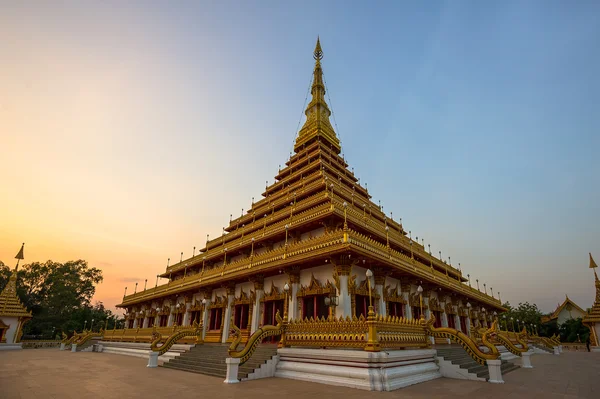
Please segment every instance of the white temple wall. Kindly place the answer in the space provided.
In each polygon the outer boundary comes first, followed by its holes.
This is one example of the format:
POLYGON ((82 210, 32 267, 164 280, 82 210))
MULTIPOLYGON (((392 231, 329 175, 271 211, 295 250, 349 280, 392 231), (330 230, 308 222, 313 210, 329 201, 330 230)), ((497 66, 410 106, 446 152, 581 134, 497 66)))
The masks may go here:
POLYGON ((571 319, 583 318, 586 315, 577 309, 573 307, 570 312, 565 308, 562 309, 557 318, 557 322, 559 325, 562 324, 571 319))
POLYGON ((265 295, 267 295, 271 293, 271 286, 273 285, 278 288, 281 292, 283 292, 283 288, 288 281, 288 277, 287 274, 281 274, 279 275, 270 277, 266 277, 264 280, 264 285, 265 295))
POLYGON ((254 284, 251 282, 246 282, 236 285, 235 290, 235 297, 240 299, 242 288, 245 293, 245 294, 249 296, 252 290, 253 292, 254 288, 254 284))
POLYGON ((334 283, 333 276, 333 269, 331 264, 324 265, 307 269, 301 270, 300 275, 300 286, 306 286, 310 285, 312 274, 321 284, 325 285, 329 279, 330 283, 334 283))
POLYGON ((4 324, 9 326, 9 327, 5 332, 4 336, 6 339, 6 343, 14 343, 16 331, 18 326, 18 318, 16 317, 12 317, 2 316, 0 319, 2 320, 4 324))
POLYGON ((216 297, 217 295, 226 298, 227 296, 226 288, 217 288, 219 289, 214 289, 211 296, 211 302, 215 302, 216 301, 216 297))
MULTIPOLYGON (((356 284, 359 284, 366 279, 366 274, 367 268, 359 266, 353 265, 351 269, 351 275, 356 275, 356 284)), ((374 283, 373 278, 370 283, 374 283)))
POLYGON ((400 280, 395 278, 390 277, 386 277, 385 281, 385 285, 384 289, 388 286, 393 290, 397 288, 397 293, 399 294, 401 290, 400 286, 401 286, 400 280))

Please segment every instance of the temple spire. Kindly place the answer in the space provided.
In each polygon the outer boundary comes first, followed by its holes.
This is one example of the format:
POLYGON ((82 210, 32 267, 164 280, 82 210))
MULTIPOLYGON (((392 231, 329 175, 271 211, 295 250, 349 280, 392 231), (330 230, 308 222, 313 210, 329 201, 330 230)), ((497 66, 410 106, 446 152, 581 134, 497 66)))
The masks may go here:
POLYGON ((18 268, 20 260, 24 259, 24 243, 23 243, 21 248, 18 253, 15 257, 17 259, 17 263, 15 269, 15 271, 19 269, 18 268))
POLYGON ((304 145, 317 140, 325 140, 338 155, 341 151, 340 142, 329 120, 331 112, 325 100, 325 93, 326 93, 321 64, 323 57, 323 53, 319 39, 318 37, 313 56, 315 63, 311 92, 312 98, 305 111, 306 121, 300 131, 294 147, 296 153, 304 145))

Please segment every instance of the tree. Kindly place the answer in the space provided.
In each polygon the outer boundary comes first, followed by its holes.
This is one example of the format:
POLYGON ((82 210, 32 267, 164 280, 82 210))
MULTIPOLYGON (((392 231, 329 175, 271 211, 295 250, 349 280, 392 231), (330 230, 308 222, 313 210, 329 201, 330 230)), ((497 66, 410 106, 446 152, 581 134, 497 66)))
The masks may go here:
MULTIPOLYGON (((98 321, 107 319, 111 316, 111 312, 105 309, 102 303, 91 306, 91 300, 95 292, 95 286, 103 280, 102 270, 89 266, 85 260, 70 261, 63 263, 48 261, 44 263, 36 262, 21 266, 17 273, 17 293, 21 302, 33 313, 33 319, 24 326, 24 335, 52 335, 53 328, 56 333, 83 329, 85 316, 94 314, 88 322, 93 318, 98 321), (77 324, 80 318, 81 324, 77 324)), ((4 287, 12 271, 7 266, 0 262, 0 290, 4 287)))
POLYGON ((509 302, 505 302, 502 306, 509 309, 499 317, 500 324, 500 328, 512 331, 516 330, 521 331, 524 324, 528 331, 531 331, 532 327, 530 326, 536 326, 538 329, 541 324, 541 320, 542 314, 536 304, 530 304, 529 302, 521 303, 515 308, 511 306, 509 302))
POLYGON ((589 336, 590 332, 589 328, 583 325, 581 317, 577 319, 569 319, 567 320, 559 326, 560 336, 561 342, 580 342, 585 343, 589 336))

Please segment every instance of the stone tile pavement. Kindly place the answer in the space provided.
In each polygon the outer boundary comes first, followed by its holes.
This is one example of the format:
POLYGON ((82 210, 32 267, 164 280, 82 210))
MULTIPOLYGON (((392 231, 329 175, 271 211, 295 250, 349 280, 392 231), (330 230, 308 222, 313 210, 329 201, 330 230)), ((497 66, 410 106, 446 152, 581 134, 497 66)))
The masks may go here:
POLYGON ((119 355, 88 352, 73 353, 52 348, 4 352, 0 352, 0 399, 25 398, 79 398, 170 398, 201 397, 218 398, 269 399, 318 397, 330 399, 363 399, 401 396, 405 398, 463 398, 467 395, 472 398, 543 398, 547 399, 568 398, 600 398, 600 353, 564 352, 561 356, 547 355, 535 355, 531 358, 535 369, 519 369, 505 376, 506 383, 500 385, 443 378, 391 392, 367 392, 353 389, 275 378, 246 382, 240 384, 226 385, 218 378, 162 368, 148 369, 144 359, 119 355))

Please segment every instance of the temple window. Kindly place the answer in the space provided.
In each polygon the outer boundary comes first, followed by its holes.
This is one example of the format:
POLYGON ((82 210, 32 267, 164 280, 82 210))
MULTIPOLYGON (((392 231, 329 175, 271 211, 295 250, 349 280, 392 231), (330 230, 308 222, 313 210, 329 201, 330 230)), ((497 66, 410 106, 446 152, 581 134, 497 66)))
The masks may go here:
POLYGON ((194 321, 198 323, 201 323, 202 313, 203 312, 198 310, 196 311, 192 311, 189 323, 191 325, 193 325, 194 321))
POLYGON ((450 328, 456 329, 455 316, 456 315, 451 314, 447 314, 448 326, 450 328))
POLYGON ((247 328, 248 324, 249 306, 248 304, 235 305, 234 324, 239 328, 247 328))
POLYGON ((321 317, 327 318, 329 313, 328 306, 325 305, 325 299, 326 295, 314 295, 310 296, 303 297, 303 318, 323 318, 321 317))
POLYGON ((412 306, 411 308, 412 314, 412 318, 415 319, 419 319, 421 315, 421 313, 420 306, 412 306))
POLYGON ((434 309, 433 314, 435 318, 434 326, 435 328, 439 328, 442 327, 441 312, 439 311, 435 311, 434 309))
POLYGON ((183 322, 183 318, 184 314, 182 313, 178 313, 176 314, 175 315, 175 322, 177 326, 181 326, 183 322))
POLYGON ((212 308, 211 311, 209 325, 209 330, 220 330, 221 326, 221 322, 223 309, 221 308, 212 308))
POLYGON ((159 327, 166 327, 168 322, 168 315, 161 315, 159 321, 159 327))
POLYGON ((404 312, 404 304, 399 302, 388 302, 388 315, 398 317, 405 317, 404 312))
POLYGON ((276 318, 276 314, 278 310, 282 318, 283 316, 284 300, 275 300, 273 301, 269 301, 264 303, 265 309, 263 315, 263 325, 276 325, 277 323, 276 318))
POLYGON ((461 331, 465 333, 467 332, 467 317, 465 316, 460 316, 460 321, 461 331))
POLYGON ((148 328, 152 328, 154 325, 155 321, 155 317, 150 317, 148 323, 148 328))
POLYGON ((367 318, 368 312, 369 301, 369 297, 367 296, 356 294, 355 297, 355 316, 360 319, 361 315, 365 318, 367 318))

